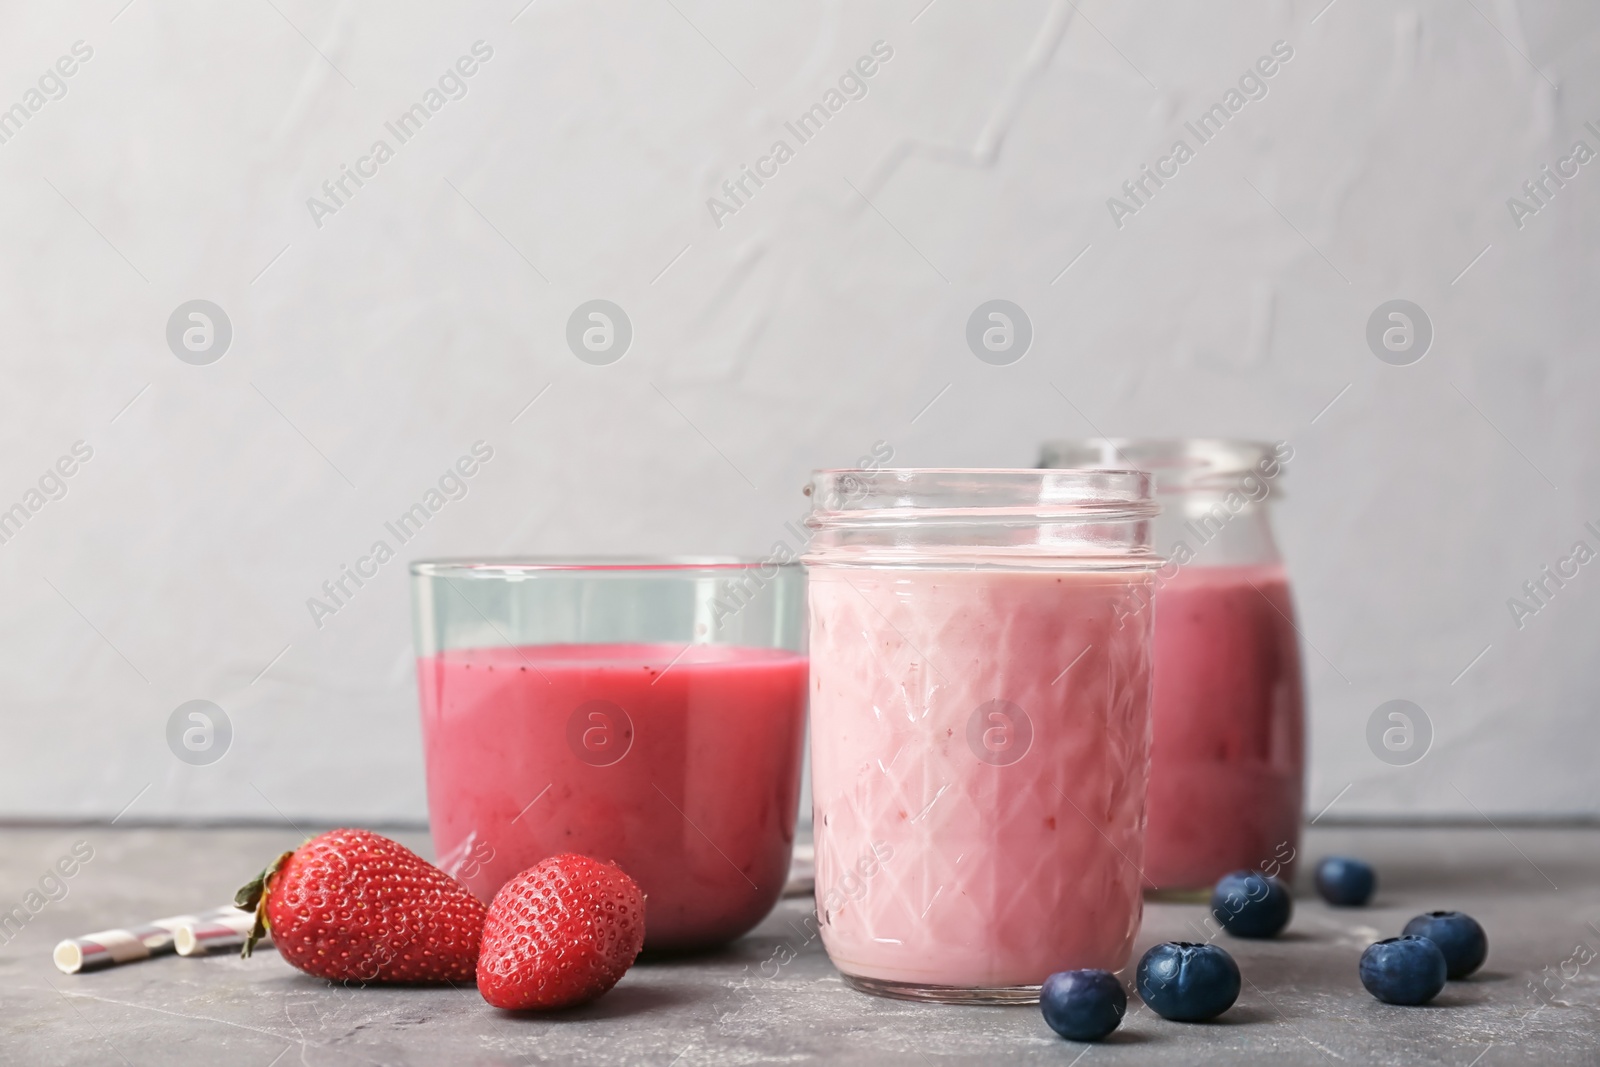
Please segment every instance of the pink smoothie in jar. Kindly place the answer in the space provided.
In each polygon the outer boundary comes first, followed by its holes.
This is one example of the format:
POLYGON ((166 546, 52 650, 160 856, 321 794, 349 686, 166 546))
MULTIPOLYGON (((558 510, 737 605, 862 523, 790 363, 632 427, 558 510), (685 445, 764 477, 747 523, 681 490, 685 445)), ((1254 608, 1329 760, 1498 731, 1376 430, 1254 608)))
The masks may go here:
POLYGON ((701 636, 751 637, 803 647, 803 576, 796 565, 754 589, 748 568, 725 575, 712 567, 681 574, 665 566, 649 574, 534 570, 497 583, 495 576, 451 577, 458 565, 445 561, 418 565, 418 673, 431 830, 439 864, 487 903, 505 881, 550 855, 572 852, 615 862, 638 883, 646 898, 646 948, 671 951, 714 947, 747 933, 773 908, 786 881, 796 824, 806 703, 807 658, 797 647, 636 641, 490 644, 463 643, 481 636, 659 630, 678 625, 701 636), (745 601, 729 598, 742 579, 745 601))
POLYGON ((1167 441, 1094 440, 1046 445, 1045 465, 1056 467, 1108 462, 1112 456, 1153 472, 1162 509, 1155 542, 1169 560, 1156 574, 1154 604, 1139 607, 1154 616, 1155 671, 1145 873, 1152 888, 1182 893, 1207 892, 1222 875, 1238 869, 1263 870, 1287 879, 1293 876, 1303 814, 1305 715, 1299 644, 1289 585, 1269 524, 1268 506, 1292 452, 1288 445, 1212 439, 1183 439, 1167 441))
POLYGON ((1203 888, 1232 870, 1268 868, 1290 878, 1299 836, 1304 769, 1303 713, 1299 654, 1287 579, 1280 565, 1186 567, 1158 588, 1155 615, 1155 678, 1145 875, 1158 887, 1203 888))
MULTIPOLYGON (((1149 738, 1151 635, 1148 615, 1129 609, 1150 595, 1150 571, 1124 557, 1121 568, 1074 568, 1072 543, 1051 543, 1061 531, 1047 524, 1026 534, 1018 520, 975 535, 1026 542, 990 546, 923 544, 908 549, 921 566, 875 563, 908 547, 865 548, 845 529, 830 544, 828 523, 872 525, 846 506, 843 519, 813 515, 820 532, 810 554, 812 769, 819 929, 829 956, 852 986, 877 994, 974 1003, 1037 1001, 1039 984, 1052 972, 1082 968, 1121 969, 1127 962, 1141 920, 1144 813, 1149 738)), ((939 478, 982 501, 987 478, 1020 472, 879 472, 866 498, 940 498, 939 478)), ((1072 510, 1068 489, 1055 485, 1051 505, 1031 504, 1032 511, 1072 510)), ((1140 476, 1128 475, 1121 506, 1137 511, 1140 476)), ((822 471, 813 486, 842 474, 822 471)), ((930 537, 960 538, 946 527, 930 537)))

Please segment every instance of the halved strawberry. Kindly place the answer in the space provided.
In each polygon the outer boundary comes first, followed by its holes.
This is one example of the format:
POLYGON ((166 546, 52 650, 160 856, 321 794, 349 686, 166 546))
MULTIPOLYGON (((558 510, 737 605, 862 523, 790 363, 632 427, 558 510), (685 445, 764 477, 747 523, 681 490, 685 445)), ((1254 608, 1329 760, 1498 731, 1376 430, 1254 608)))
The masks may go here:
POLYGON ((256 911, 256 925, 242 952, 246 958, 266 926, 281 956, 305 973, 336 981, 396 983, 467 982, 473 980, 486 910, 465 886, 397 842, 366 830, 337 829, 313 838, 294 851, 282 854, 257 879, 238 891, 236 905, 256 911))
POLYGON ((574 1005, 600 996, 614 986, 636 959, 644 941, 644 898, 636 883, 617 866, 580 855, 566 854, 546 859, 503 884, 490 906, 477 966, 478 989, 489 1004, 506 1009, 550 1009, 574 1005))

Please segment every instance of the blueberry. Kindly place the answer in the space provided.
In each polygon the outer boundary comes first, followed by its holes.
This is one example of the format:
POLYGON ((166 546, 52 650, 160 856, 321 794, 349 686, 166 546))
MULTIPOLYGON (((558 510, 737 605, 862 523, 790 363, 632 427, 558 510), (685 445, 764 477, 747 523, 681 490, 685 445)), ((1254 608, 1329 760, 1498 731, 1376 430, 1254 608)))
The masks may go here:
POLYGON ((1292 900, 1286 888, 1276 879, 1257 872, 1241 870, 1223 876, 1216 885, 1211 900, 1211 913, 1229 934, 1246 938, 1269 938, 1278 934, 1288 923, 1292 910, 1292 900))
POLYGON ((1158 1014, 1169 1020, 1188 1022, 1206 1021, 1219 1015, 1235 1003, 1241 987, 1241 974, 1232 957, 1218 945, 1168 942, 1151 947, 1140 960, 1136 972, 1136 989, 1145 1003, 1158 1014))
POLYGON ((1349 857, 1331 856, 1320 861, 1315 871, 1315 885, 1320 895, 1331 905, 1351 907, 1366 906, 1376 889, 1376 875, 1374 869, 1363 861, 1349 857))
POLYGON ((1430 938, 1408 934, 1379 941, 1369 946, 1361 957, 1359 967, 1360 978, 1365 988, 1380 1001, 1400 1005, 1420 1005, 1433 999, 1444 987, 1447 970, 1444 954, 1430 938))
POLYGON ((1412 918, 1403 929, 1404 934, 1426 937, 1437 945, 1446 960, 1449 979, 1461 979, 1476 971, 1486 959, 1488 946, 1485 932, 1479 923, 1466 914, 1452 911, 1434 911, 1412 918))
POLYGON ((1119 1026, 1126 1011, 1127 996, 1119 980, 1106 970, 1086 969, 1061 972, 1050 975, 1043 983, 1040 1002, 1042 1013, 1047 1024, 1060 1035, 1073 1041, 1092 1042, 1104 1038, 1119 1026))

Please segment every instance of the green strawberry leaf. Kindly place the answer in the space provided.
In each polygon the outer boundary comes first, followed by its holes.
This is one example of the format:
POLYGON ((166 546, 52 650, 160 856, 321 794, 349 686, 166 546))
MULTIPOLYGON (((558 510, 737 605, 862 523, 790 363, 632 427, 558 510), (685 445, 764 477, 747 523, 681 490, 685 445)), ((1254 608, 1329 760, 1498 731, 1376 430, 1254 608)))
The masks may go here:
POLYGON ((234 901, 236 907, 254 912, 254 922, 243 944, 241 958, 249 959, 255 945, 267 932, 266 906, 270 881, 282 866, 295 852, 289 851, 281 854, 253 880, 237 891, 234 901))

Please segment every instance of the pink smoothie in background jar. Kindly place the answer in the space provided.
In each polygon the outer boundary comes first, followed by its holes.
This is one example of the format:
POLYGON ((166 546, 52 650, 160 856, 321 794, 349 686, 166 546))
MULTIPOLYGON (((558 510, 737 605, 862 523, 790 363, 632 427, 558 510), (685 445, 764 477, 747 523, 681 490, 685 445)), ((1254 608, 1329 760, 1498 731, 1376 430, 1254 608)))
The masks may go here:
POLYGON ((1228 871, 1278 866, 1281 877, 1290 878, 1299 836, 1304 769, 1304 730, 1299 653, 1287 580, 1281 566, 1189 566, 1161 585, 1155 599, 1155 680, 1145 873, 1155 887, 1204 889, 1228 871))
POLYGON ((1142 913, 1141 867, 1149 734, 1151 638, 1149 615, 1131 609, 1150 595, 1150 561, 1140 541, 1149 482, 1142 475, 987 471, 880 471, 855 484, 862 472, 819 472, 812 486, 822 500, 842 482, 860 495, 830 510, 820 503, 810 522, 819 530, 809 555, 813 804, 819 929, 830 958, 855 988, 884 995, 978 1003, 1037 1001, 1039 984, 1054 971, 1082 968, 1120 969, 1127 963, 1142 913), (1096 526, 1085 525, 1082 511, 1095 508, 1096 526))
POLYGON ((783 650, 718 646, 569 645, 456 649, 418 660, 432 830, 441 865, 487 902, 506 880, 550 855, 570 851, 617 862, 646 893, 646 943, 658 950, 707 946, 731 940, 754 926, 774 905, 784 885, 793 841, 805 704, 806 658, 783 650))
POLYGON ((1240 869, 1264 869, 1287 879, 1293 876, 1303 814, 1305 715, 1299 644, 1287 577, 1271 530, 1268 504, 1281 493, 1280 480, 1294 451, 1286 444, 1200 438, 1168 440, 1086 440, 1047 443, 1042 465, 1056 469, 1119 462, 1152 472, 1161 509, 1154 542, 1169 560, 1155 575, 1154 605, 1139 608, 1155 617, 1155 676, 1145 873, 1151 887, 1178 892, 1208 891, 1223 874, 1240 869))

